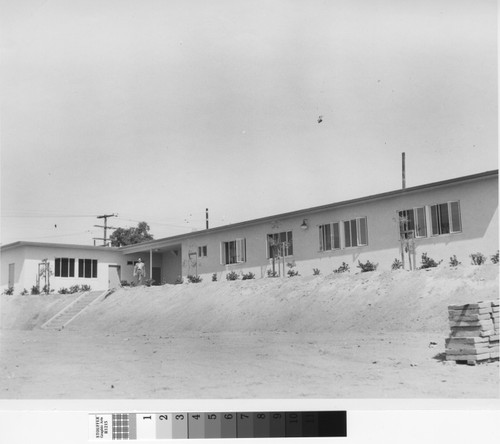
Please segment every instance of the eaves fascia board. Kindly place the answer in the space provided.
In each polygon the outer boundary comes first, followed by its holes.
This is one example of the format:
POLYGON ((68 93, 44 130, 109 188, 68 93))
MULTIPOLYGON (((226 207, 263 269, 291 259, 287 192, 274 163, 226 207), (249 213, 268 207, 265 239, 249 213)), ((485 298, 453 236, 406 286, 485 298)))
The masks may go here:
POLYGON ((16 241, 16 242, 0 246, 0 251, 7 251, 13 249, 25 247, 46 248, 56 248, 73 249, 93 251, 113 251, 117 252, 120 250, 116 247, 95 246, 91 245, 70 244, 54 243, 32 242, 30 241, 16 241))

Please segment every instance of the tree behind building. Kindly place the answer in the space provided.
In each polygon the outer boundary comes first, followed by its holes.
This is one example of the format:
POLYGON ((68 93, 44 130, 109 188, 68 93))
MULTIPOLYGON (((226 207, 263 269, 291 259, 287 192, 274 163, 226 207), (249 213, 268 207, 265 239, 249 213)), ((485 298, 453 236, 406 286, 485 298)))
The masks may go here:
POLYGON ((111 244, 112 246, 116 247, 141 243, 146 241, 153 240, 153 236, 149 233, 150 227, 146 222, 140 222, 136 227, 126 228, 128 229, 120 228, 116 229, 110 236, 111 244))

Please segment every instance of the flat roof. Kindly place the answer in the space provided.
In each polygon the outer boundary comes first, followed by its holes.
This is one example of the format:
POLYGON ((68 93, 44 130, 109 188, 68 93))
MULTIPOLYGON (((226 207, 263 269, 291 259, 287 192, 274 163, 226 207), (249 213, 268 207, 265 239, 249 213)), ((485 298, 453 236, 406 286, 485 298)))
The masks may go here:
POLYGON ((41 242, 27 241, 18 241, 0 246, 0 250, 7 250, 9 249, 27 246, 39 247, 56 248, 80 249, 108 251, 112 250, 116 251, 120 250, 116 247, 97 246, 89 245, 73 244, 53 243, 41 242))
POLYGON ((124 253, 133 253, 154 247, 164 246, 174 244, 185 239, 232 229, 261 223, 279 218, 280 219, 320 212, 326 210, 376 200, 384 199, 399 196, 433 188, 437 188, 454 184, 498 177, 498 169, 471 175, 410 187, 348 200, 279 214, 272 215, 231 224, 182 234, 131 245, 124 246, 119 248, 124 253))

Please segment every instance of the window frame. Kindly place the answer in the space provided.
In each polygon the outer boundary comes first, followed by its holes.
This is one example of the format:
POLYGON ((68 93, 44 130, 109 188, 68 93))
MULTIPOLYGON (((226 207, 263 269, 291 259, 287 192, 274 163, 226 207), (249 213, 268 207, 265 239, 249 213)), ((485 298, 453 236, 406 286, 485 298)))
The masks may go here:
POLYGON ((463 229, 461 215, 461 209, 460 200, 453 200, 429 205, 429 215, 430 221, 431 237, 444 236, 448 235, 459 234, 463 232, 463 229), (446 232, 442 232, 443 224, 442 218, 444 213, 443 208, 446 208, 446 212, 448 231, 446 232), (454 217, 453 208, 454 203, 458 209, 458 213, 456 213, 456 218, 454 217), (455 229, 455 225, 458 225, 458 229, 455 229), (437 232, 435 231, 435 227, 437 228, 437 232), (436 211, 433 211, 435 207, 436 211))
POLYGON ((350 219, 341 220, 344 233, 343 239, 344 243, 344 249, 361 247, 368 246, 369 242, 368 235, 368 229, 367 216, 363 216, 350 219), (364 235, 363 237, 361 233, 361 220, 364 220, 364 235), (365 241, 363 244, 362 239, 364 236, 365 241), (354 234, 353 228, 356 230, 354 234), (355 246, 353 244, 355 240, 355 246))
POLYGON ((221 265, 232 265, 246 262, 246 238, 237 238, 231 241, 222 241, 220 244, 220 259, 221 265), (234 258, 234 263, 230 260, 234 258))
POLYGON ((54 276, 60 278, 75 278, 75 258, 63 257, 56 257, 54 261, 54 276))
POLYGON ((280 232, 272 233, 268 233, 266 236, 266 255, 267 259, 272 259, 270 240, 272 238, 278 237, 279 241, 286 243, 285 248, 285 252, 284 257, 288 257, 293 256, 293 230, 288 230, 280 232), (284 240, 281 239, 284 237, 284 240))
MULTIPOLYGON (((427 214, 426 205, 409 208, 404 210, 397 210, 398 223, 398 227, 400 239, 404 238, 409 239, 406 235, 403 238, 403 234, 411 232, 413 232, 413 238, 416 239, 428 238, 428 231, 427 214), (412 217, 413 228, 402 231, 402 225, 400 221, 401 213, 410 213, 411 211, 412 217), (421 210, 421 213, 423 213, 423 229, 424 233, 423 235, 419 234, 422 228, 419 221, 419 217, 418 210, 421 210)), ((405 223, 406 226, 409 223, 405 223)))
POLYGON ((320 246, 319 251, 321 252, 338 250, 342 248, 342 244, 341 241, 342 237, 340 228, 341 224, 339 221, 330 223, 318 225, 319 231, 319 242, 320 246), (326 241, 326 247, 330 248, 325 248, 325 243, 326 241))
POLYGON ((94 279, 98 278, 98 260, 96 259, 82 258, 78 258, 78 278, 83 279, 94 279), (89 276, 87 276, 87 271, 89 268, 89 276))

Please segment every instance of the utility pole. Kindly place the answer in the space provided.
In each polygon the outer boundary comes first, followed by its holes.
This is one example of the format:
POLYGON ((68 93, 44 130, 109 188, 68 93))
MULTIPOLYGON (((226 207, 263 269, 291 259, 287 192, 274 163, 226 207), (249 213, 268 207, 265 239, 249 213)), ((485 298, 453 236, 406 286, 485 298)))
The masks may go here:
POLYGON ((104 225, 94 225, 94 227, 103 228, 104 230, 104 237, 102 238, 93 238, 96 240, 103 240, 103 246, 107 246, 107 230, 110 229, 117 229, 117 227, 111 227, 107 225, 107 219, 110 217, 116 217, 119 215, 117 214, 104 214, 106 215, 97 216, 98 219, 104 219, 104 225))

